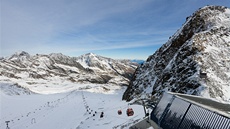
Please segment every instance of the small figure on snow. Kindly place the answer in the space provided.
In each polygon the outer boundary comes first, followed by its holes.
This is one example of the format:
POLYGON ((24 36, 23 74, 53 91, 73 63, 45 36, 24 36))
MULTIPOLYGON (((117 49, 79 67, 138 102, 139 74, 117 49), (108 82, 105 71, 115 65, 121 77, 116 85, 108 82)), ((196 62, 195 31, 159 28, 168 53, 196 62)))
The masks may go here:
POLYGON ((105 113, 101 112, 100 118, 103 118, 104 114, 105 113))

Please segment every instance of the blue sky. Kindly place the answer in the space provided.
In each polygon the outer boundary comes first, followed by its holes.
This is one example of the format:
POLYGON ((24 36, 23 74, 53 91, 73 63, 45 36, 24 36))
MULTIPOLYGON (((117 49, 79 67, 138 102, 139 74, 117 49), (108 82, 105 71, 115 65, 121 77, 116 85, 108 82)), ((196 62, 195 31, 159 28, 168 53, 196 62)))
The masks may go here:
POLYGON ((37 54, 62 53, 71 56, 78 56, 87 53, 92 52, 96 54, 117 59, 145 59, 152 54, 174 34, 182 25, 185 21, 186 17, 190 15, 199 8, 208 5, 220 5, 230 7, 230 3, 229 0, 1 0, 1 38, 1 49, 0 56, 9 56, 14 53, 22 50, 32 54, 37 54))

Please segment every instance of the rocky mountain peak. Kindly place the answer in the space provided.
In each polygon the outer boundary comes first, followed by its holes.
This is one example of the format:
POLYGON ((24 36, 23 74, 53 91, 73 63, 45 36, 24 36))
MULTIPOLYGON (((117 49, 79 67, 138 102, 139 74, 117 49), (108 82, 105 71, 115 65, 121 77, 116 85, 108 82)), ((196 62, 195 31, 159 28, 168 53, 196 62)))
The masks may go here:
POLYGON ((186 18, 186 21, 182 27, 161 47, 152 55, 147 60, 144 64, 138 67, 128 88, 124 94, 123 99, 130 100, 134 98, 145 97, 151 96, 154 99, 158 99, 164 91, 178 92, 180 93, 196 95, 217 99, 221 101, 225 101, 230 102, 230 70, 229 68, 230 64, 229 60, 230 50, 230 9, 222 6, 205 6, 186 18))
POLYGON ((83 55, 82 55, 76 58, 76 61, 82 64, 84 68, 85 66, 85 68, 92 67, 97 67, 102 69, 106 67, 107 67, 107 66, 111 61, 114 62, 115 62, 115 60, 105 57, 97 55, 93 53, 88 53, 83 55))
POLYGON ((30 54, 24 51, 20 51, 18 52, 17 52, 8 58, 9 60, 22 59, 26 59, 30 58, 30 54))
POLYGON ((61 53, 52 53, 50 54, 49 55, 49 56, 55 58, 59 58, 64 57, 65 58, 69 56, 66 56, 61 53))
POLYGON ((84 55, 86 56, 93 57, 94 56, 98 56, 96 54, 92 53, 88 53, 84 55))

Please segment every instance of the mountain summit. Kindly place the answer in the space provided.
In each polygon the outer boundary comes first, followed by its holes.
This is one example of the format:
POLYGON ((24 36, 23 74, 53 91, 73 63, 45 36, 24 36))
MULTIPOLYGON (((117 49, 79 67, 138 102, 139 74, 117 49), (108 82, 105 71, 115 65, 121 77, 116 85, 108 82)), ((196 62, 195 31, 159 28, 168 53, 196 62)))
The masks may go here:
POLYGON ((147 60, 144 64, 138 67, 130 83, 128 88, 124 94, 122 99, 130 100, 142 97, 151 97, 154 99, 158 99, 163 92, 166 91, 176 92, 201 96, 216 99, 222 101, 230 102, 230 9, 222 6, 205 6, 186 18, 186 21, 182 27, 161 47, 152 55, 147 60))

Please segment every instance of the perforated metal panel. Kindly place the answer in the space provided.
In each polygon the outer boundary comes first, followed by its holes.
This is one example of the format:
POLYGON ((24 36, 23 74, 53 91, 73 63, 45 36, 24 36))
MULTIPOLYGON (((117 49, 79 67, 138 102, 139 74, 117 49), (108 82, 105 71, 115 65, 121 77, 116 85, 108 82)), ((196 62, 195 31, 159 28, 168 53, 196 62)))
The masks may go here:
POLYGON ((151 119, 155 121, 157 123, 164 129, 230 129, 230 121, 229 117, 224 116, 215 112, 208 110, 193 103, 184 100, 180 98, 172 98, 175 96, 168 94, 164 94, 164 95, 159 102, 155 109, 151 114, 151 119))
POLYGON ((190 109, 188 111, 185 115, 186 115, 184 120, 179 128, 180 129, 186 129, 184 128, 193 129, 229 129, 230 123, 230 119, 221 115, 218 114, 214 112, 212 112, 201 107, 195 105, 191 105, 190 109))

